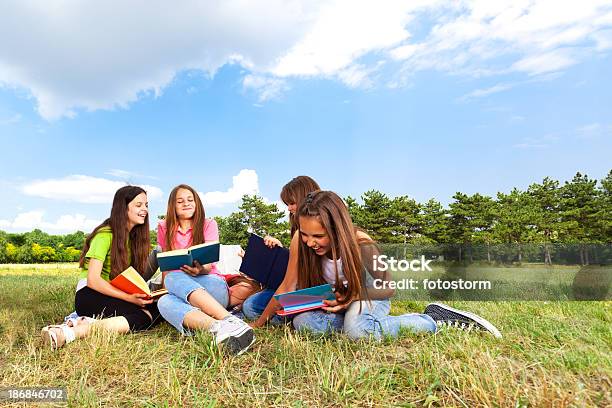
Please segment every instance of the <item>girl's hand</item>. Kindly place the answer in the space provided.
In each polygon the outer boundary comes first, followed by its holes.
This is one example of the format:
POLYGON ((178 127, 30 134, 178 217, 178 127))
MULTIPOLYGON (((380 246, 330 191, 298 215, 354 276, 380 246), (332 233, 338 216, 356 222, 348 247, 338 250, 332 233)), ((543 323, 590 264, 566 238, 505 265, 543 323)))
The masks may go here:
POLYGON ((338 299, 339 295, 337 292, 335 293, 336 299, 332 300, 325 300, 324 298, 323 302, 328 306, 321 308, 324 310, 329 312, 336 313, 345 310, 349 307, 352 302, 352 300, 346 299, 342 302, 338 302, 340 301, 338 299))
POLYGON ((336 300, 323 300, 323 302, 327 305, 326 307, 322 307, 322 309, 328 312, 337 313, 341 311, 346 310, 350 304, 350 302, 346 303, 340 303, 336 300))
POLYGON ((184 265, 181 268, 182 271, 192 276, 204 275, 209 273, 210 271, 210 264, 202 265, 197 261, 194 261, 194 266, 184 265))
POLYGON ((265 325, 265 322, 262 323, 259 318, 256 320, 248 323, 248 325, 252 328, 257 328, 261 327, 265 325))
POLYGON ((237 255, 242 258, 244 258, 245 254, 245 252, 242 248, 238 251, 237 255))
POLYGON ((134 294, 129 294, 125 300, 138 306, 144 308, 145 306, 150 304, 154 302, 154 300, 152 299, 147 299, 147 294, 142 294, 136 293, 134 294))
POLYGON ((283 247, 282 243, 277 239, 268 235, 269 236, 264 237, 264 243, 270 248, 272 248, 276 246, 283 247))

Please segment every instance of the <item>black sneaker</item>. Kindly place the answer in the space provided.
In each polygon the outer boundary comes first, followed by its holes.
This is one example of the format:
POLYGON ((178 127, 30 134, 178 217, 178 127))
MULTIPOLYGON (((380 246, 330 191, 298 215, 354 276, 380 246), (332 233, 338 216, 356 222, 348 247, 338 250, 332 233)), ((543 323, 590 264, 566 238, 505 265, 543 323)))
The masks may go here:
POLYGON ((468 312, 452 308, 447 305, 440 303, 430 303, 425 309, 424 314, 425 314, 433 318, 437 325, 442 326, 453 326, 462 329, 467 329, 473 327, 489 332, 499 339, 503 336, 495 326, 485 319, 475 314, 468 312))

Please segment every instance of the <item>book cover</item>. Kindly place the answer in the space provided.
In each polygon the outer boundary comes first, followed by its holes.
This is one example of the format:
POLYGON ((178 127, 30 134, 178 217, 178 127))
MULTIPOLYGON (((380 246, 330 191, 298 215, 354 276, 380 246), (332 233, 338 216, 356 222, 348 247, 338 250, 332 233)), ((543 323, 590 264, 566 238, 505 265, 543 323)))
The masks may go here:
POLYGON ((167 293, 166 289, 157 290, 152 292, 147 284, 140 274, 131 266, 109 282, 112 285, 125 292, 131 294, 138 293, 147 295, 150 298, 155 298, 163 295, 167 293))
POLYGON ((252 233, 250 236, 241 265, 240 271, 259 282, 270 289, 277 289, 284 279, 289 259, 289 250, 282 247, 278 247, 270 248, 266 246, 262 237, 252 233))
POLYGON ((220 244, 217 240, 213 242, 209 242, 191 247, 189 248, 193 261, 197 261, 203 265, 219 261, 220 248, 220 244))
POLYGON ((196 260, 203 265, 219 261, 220 242, 216 241, 212 241, 207 243, 196 245, 186 249, 182 249, 163 252, 157 254, 158 265, 162 272, 178 270, 184 265, 188 265, 192 266, 196 260))
POLYGON ((283 306, 282 310, 277 311, 277 315, 284 316, 304 312, 304 311, 317 309, 325 306, 324 300, 335 300, 335 295, 330 284, 322 285, 277 295, 273 297, 283 306))

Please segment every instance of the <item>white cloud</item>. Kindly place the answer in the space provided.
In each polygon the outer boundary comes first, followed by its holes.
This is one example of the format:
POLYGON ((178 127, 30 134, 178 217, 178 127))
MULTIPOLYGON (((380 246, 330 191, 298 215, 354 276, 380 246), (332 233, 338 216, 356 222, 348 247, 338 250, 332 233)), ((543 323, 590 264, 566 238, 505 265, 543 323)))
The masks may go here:
POLYGON ((242 169, 238 175, 232 177, 232 186, 225 191, 216 191, 203 193, 199 192, 201 198, 205 207, 221 207, 227 204, 236 203, 241 200, 242 196, 246 194, 248 195, 259 194, 259 187, 258 176, 255 170, 246 169, 242 169))
MULTIPOLYGON (((71 175, 60 179, 49 179, 32 181, 22 186, 21 191, 26 195, 58 200, 71 201, 83 203, 111 203, 116 190, 126 185, 125 182, 93 177, 82 175, 71 175)), ((155 200, 162 197, 162 191, 158 187, 147 185, 139 185, 148 192, 148 200, 155 200)))
POLYGON ((508 90, 514 87, 514 84, 506 83, 501 83, 503 84, 498 84, 488 88, 481 89, 477 89, 459 98, 459 101, 463 102, 472 99, 484 97, 496 93, 508 90))
POLYGON ((84 214, 64 215, 60 216, 55 222, 47 222, 43 220, 44 216, 44 211, 35 210, 27 212, 19 213, 12 221, 6 220, 0 220, 0 228, 6 229, 10 231, 30 231, 37 228, 47 232, 62 233, 74 232, 78 230, 85 231, 90 231, 102 221, 98 220, 88 219, 84 214))
POLYGON ((245 91, 254 90, 258 95, 258 102, 264 102, 270 100, 277 99, 286 91, 289 89, 286 80, 259 75, 246 75, 243 79, 243 87, 245 91))
POLYGON ((72 117, 81 111, 126 108, 141 97, 158 97, 179 72, 198 72, 210 77, 222 66, 228 64, 240 65, 244 70, 243 88, 257 93, 259 102, 277 98, 289 89, 291 78, 324 78, 338 80, 351 87, 376 85, 380 81, 391 87, 407 86, 414 73, 421 70, 434 70, 477 77, 515 73, 537 76, 566 69, 612 47, 612 5, 609 0, 562 2, 546 0, 486 1, 480 0, 444 1, 282 0, 203 2, 192 0, 169 4, 158 0, 129 2, 114 0, 99 2, 29 2, 9 0, 2 3, 0 20, 0 85, 29 92, 34 98, 39 114, 46 119, 72 117), (381 58, 385 63, 385 75, 378 75, 381 58))
POLYGON ((375 67, 367 67, 363 65, 359 64, 352 65, 338 72, 338 78, 346 85, 352 88, 368 88, 374 85, 370 75, 378 69, 378 68, 384 64, 382 62, 375 67))
POLYGON ((278 62, 272 69, 273 73, 282 77, 298 75, 305 76, 332 76, 345 69, 360 57, 374 50, 382 50, 395 45, 411 37, 405 26, 414 18, 413 12, 425 9, 425 2, 416 1, 406 2, 382 2, 358 0, 339 0, 326 2, 319 10, 313 25, 303 36, 278 62))
POLYGON ((401 74, 405 76, 424 69, 432 69, 476 77, 517 72, 535 75, 564 69, 605 48, 606 38, 602 29, 612 24, 610 20, 600 16, 609 15, 612 7, 609 1, 599 0, 580 2, 568 2, 519 0, 510 2, 504 1, 475 1, 450 2, 435 10, 439 16, 432 30, 421 41, 404 43, 390 51, 390 56, 404 61, 401 74))
POLYGON ((513 64, 512 68, 518 71, 522 71, 532 75, 534 75, 558 71, 572 65, 576 62, 571 56, 571 52, 568 50, 556 50, 548 53, 529 56, 518 61, 513 64))
POLYGON ((304 3, 282 0, 203 2, 194 0, 169 4, 161 1, 145 1, 126 2, 115 0, 91 3, 69 2, 24 2, 16 0, 3 2, 0 22, 0 84, 27 89, 36 100, 38 112, 46 119, 74 116, 79 109, 90 110, 124 108, 144 95, 158 96, 179 71, 199 70, 211 76, 225 63, 238 63, 249 68, 263 68, 282 55, 307 31, 317 13, 318 1, 304 3))

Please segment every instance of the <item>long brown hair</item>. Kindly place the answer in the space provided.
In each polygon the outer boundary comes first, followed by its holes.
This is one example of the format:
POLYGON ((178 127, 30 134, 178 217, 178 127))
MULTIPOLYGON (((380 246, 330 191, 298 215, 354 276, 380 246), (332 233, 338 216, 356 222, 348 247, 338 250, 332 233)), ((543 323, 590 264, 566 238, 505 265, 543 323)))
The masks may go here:
POLYGON ((180 184, 171 191, 168 201, 166 216, 165 220, 166 222, 166 240, 167 250, 177 249, 173 247, 174 236, 177 232, 179 225, 178 218, 176 214, 176 197, 180 189, 185 189, 189 191, 193 194, 195 206, 195 211, 191 220, 192 222, 192 241, 189 246, 201 244, 205 242, 204 237, 204 233, 205 211, 201 200, 198 193, 190 186, 185 184, 180 184))
MULTIPOLYGON (((331 258, 334 262, 336 277, 336 292, 340 294, 339 301, 342 303, 359 298, 363 300, 367 298, 360 247, 361 241, 374 242, 369 240, 360 240, 357 235, 357 231, 353 224, 346 205, 338 195, 330 191, 315 191, 307 195, 296 214, 299 217, 316 217, 324 228, 330 240, 331 258), (341 284, 337 263, 338 258, 342 260, 342 271, 348 283, 347 288, 341 284)), ((323 277, 322 264, 322 259, 300 239, 298 255, 298 288, 306 288, 326 283, 323 277)))
MULTIPOLYGON (((283 186, 280 195, 281 200, 287 205, 290 204, 295 203, 299 208, 307 194, 313 191, 321 190, 318 184, 315 180, 308 176, 297 176, 283 186)), ((291 228, 291 236, 293 236, 295 232, 299 227, 298 225, 297 213, 289 215, 291 228)))
POLYGON ((85 267, 86 258, 85 256, 89 249, 93 238, 102 228, 110 228, 112 235, 112 240, 110 252, 111 262, 111 266, 110 279, 114 278, 122 272, 129 266, 132 266, 141 274, 145 272, 150 247, 149 228, 149 218, 148 213, 143 224, 136 225, 128 233, 128 205, 137 196, 142 193, 147 194, 145 190, 137 186, 124 186, 117 190, 114 196, 110 217, 96 227, 93 231, 86 239, 80 258, 79 264, 81 268, 85 267), (127 245, 129 239, 131 258, 131 262, 129 261, 127 245))

